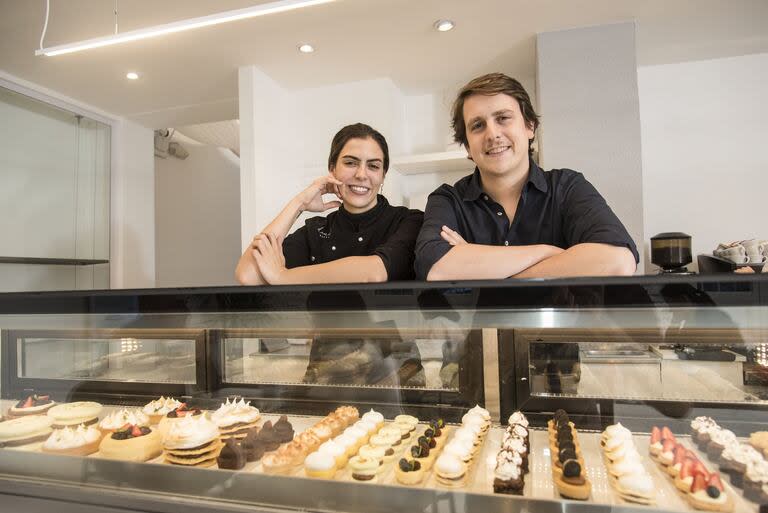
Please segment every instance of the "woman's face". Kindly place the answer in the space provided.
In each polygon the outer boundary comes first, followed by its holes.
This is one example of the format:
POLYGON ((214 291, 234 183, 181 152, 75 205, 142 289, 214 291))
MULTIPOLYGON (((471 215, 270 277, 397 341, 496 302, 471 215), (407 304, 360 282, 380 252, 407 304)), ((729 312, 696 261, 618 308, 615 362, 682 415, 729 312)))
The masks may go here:
POLYGON ((343 185, 339 186, 339 190, 345 209, 351 213, 360 213, 368 211, 376 205, 377 199, 377 194, 384 179, 384 156, 382 150, 376 141, 371 138, 353 138, 348 141, 342 149, 331 172, 343 185))

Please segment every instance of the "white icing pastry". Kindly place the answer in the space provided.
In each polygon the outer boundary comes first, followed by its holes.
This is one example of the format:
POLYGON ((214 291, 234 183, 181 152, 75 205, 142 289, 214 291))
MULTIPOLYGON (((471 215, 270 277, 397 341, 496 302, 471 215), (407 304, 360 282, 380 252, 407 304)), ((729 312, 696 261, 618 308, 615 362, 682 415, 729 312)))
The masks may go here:
POLYGON ((8 442, 36 438, 51 433, 51 429, 52 419, 46 416, 38 415, 32 415, 0 422, 0 442, 8 442))
POLYGON ((166 398, 162 396, 158 399, 150 402, 143 407, 143 412, 148 415, 164 415, 179 407, 182 403, 171 397, 166 398))
POLYGON ((350 434, 344 433, 336 437, 332 441, 342 447, 346 450, 353 446, 357 443, 358 440, 359 439, 350 434))
POLYGON ((466 413, 462 418, 462 425, 466 426, 470 426, 474 425, 479 427, 482 430, 487 424, 486 420, 483 419, 483 417, 476 413, 466 413))
POLYGON ((216 423, 219 427, 225 427, 240 423, 250 424, 256 422, 260 417, 260 413, 258 409, 250 405, 250 402, 246 402, 242 399, 230 402, 228 398, 211 416, 211 420, 216 423))
POLYGON ((514 425, 516 424, 521 425, 527 428, 529 425, 529 421, 522 412, 516 410, 508 419, 508 425, 514 425))
POLYGON ((324 453, 336 458, 344 454, 347 450, 342 445, 331 440, 330 440, 320 445, 317 452, 324 453))
POLYGON ((343 434, 348 435, 352 437, 356 440, 364 437, 368 435, 368 431, 366 429, 359 427, 353 426, 344 430, 343 434))
POLYGON ((521 472, 521 468, 520 466, 509 461, 503 461, 498 463, 494 471, 494 476, 499 479, 504 480, 519 479, 521 472))
POLYGON ((476 405, 476 406, 472 408, 467 412, 470 414, 477 414, 487 422, 490 422, 490 414, 488 410, 479 406, 480 405, 476 405))
POLYGON ((605 431, 605 433, 609 438, 614 439, 622 439, 626 440, 628 439, 632 439, 632 434, 630 430, 625 427, 620 423, 616 423, 618 424, 608 426, 605 431))
POLYGON ((527 453, 527 448, 523 439, 515 438, 509 438, 503 442, 502 447, 503 449, 518 453, 523 454, 527 453))
POLYGON ((404 422, 410 424, 415 428, 419 421, 416 417, 409 415, 399 415, 395 417, 394 421, 397 422, 404 422))
POLYGON ((359 451, 359 455, 367 458, 371 458, 376 459, 380 461, 385 457, 385 449, 384 447, 368 445, 363 445, 359 451))
POLYGON ((376 423, 369 420, 360 420, 352 426, 363 429, 367 432, 365 433, 371 434, 377 430, 378 426, 376 423))
POLYGON ((634 492, 644 496, 649 496, 654 495, 654 491, 655 489, 653 479, 647 474, 642 473, 640 474, 630 474, 621 476, 618 481, 621 488, 625 490, 634 492))
POLYGON ((311 471, 328 471, 335 467, 335 458, 327 453, 322 453, 318 451, 308 455, 304 462, 304 466, 311 471))
POLYGON ((94 443, 101 438, 101 432, 97 429, 91 426, 80 425, 76 428, 66 427, 53 431, 50 436, 43 445, 44 449, 59 450, 75 448, 94 443))
POLYGON ((457 475, 465 472, 466 466, 459 458, 450 454, 442 453, 435 463, 435 470, 439 473, 445 475, 457 475))
POLYGON ((96 402, 84 401, 78 402, 66 403, 57 405, 48 410, 48 416, 52 418, 54 423, 61 422, 72 422, 78 420, 86 421, 94 418, 98 416, 102 409, 102 405, 96 402))
POLYGON ((184 417, 171 424, 163 440, 163 447, 167 449, 189 449, 202 445, 218 438, 219 436, 219 430, 218 426, 204 415, 184 417))
POLYGON ((123 409, 115 411, 109 414, 99 422, 99 427, 105 430, 116 430, 128 424, 138 426, 149 426, 149 420, 148 416, 138 409, 133 409, 123 408, 123 409))
POLYGON ((473 444, 457 440, 453 440, 447 444, 443 450, 443 453, 453 455, 459 458, 464 461, 468 461, 471 458, 473 450, 473 444))
POLYGON ((382 423, 384 419, 382 414, 371 409, 370 411, 365 413, 362 417, 362 420, 374 422, 376 424, 382 423))

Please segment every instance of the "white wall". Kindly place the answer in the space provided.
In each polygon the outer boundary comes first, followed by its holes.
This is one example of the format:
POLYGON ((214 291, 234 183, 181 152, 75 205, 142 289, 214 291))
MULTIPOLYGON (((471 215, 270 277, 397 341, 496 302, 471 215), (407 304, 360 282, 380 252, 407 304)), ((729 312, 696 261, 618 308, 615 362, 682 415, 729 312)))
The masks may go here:
POLYGON ((240 255, 240 189, 239 160, 231 151, 213 146, 202 146, 184 145, 190 155, 185 160, 169 157, 165 159, 155 158, 155 173, 156 287, 235 285, 234 270, 240 255))
POLYGON ((113 125, 112 136, 112 149, 111 230, 110 253, 111 257, 110 276, 111 288, 150 288, 155 286, 155 224, 154 171, 154 142, 152 130, 126 120, 120 120, 113 125))
POLYGON ((645 243, 659 232, 682 231, 692 236, 693 254, 710 253, 719 242, 756 238, 768 239, 768 218, 765 207, 768 183, 768 103, 765 98, 768 81, 768 53, 731 58, 658 66, 642 67, 638 70, 642 135, 643 180, 645 243))

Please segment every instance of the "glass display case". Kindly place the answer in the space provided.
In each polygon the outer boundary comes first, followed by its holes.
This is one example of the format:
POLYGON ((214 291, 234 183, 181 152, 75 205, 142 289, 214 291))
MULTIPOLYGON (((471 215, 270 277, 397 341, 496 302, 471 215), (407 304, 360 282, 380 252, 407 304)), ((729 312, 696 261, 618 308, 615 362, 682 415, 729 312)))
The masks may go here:
POLYGON ((377 285, 0 294, 1 377, 0 488, 3 504, 20 511, 53 505, 62 511, 178 511, 305 510, 366 511, 759 511, 768 501, 768 280, 765 276, 737 277, 660 276, 623 278, 500 282, 400 283, 377 285))

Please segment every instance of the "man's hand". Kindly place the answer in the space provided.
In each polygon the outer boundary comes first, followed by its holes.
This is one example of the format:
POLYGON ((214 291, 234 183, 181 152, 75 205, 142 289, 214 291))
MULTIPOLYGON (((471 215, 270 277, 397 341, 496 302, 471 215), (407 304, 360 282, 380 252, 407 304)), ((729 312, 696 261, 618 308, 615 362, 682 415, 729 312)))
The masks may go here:
POLYGON ((338 197, 341 197, 339 186, 344 185, 330 173, 326 175, 315 179, 310 186, 300 193, 296 198, 299 202, 303 211, 320 212, 341 206, 341 201, 336 201, 324 202, 322 198, 323 194, 334 194, 338 197))
POLYGON ((276 285, 281 283, 283 275, 287 270, 282 248, 283 238, 275 236, 271 234, 260 234, 253 238, 251 246, 253 255, 262 278, 270 285, 276 285))
POLYGON ((441 230, 441 237, 452 246, 456 246, 464 244, 468 244, 461 236, 459 233, 444 225, 441 230))

